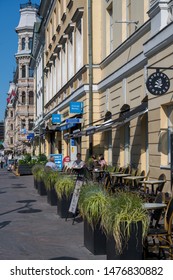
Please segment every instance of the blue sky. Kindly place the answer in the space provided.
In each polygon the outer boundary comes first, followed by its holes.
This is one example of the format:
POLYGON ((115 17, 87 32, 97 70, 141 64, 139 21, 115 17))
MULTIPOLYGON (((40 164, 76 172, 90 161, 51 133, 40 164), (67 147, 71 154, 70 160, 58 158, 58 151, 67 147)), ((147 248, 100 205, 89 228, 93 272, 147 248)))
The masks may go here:
MULTIPOLYGON (((15 71, 16 67, 15 55, 17 52, 17 47, 18 41, 17 34, 15 30, 19 22, 20 16, 19 8, 20 10, 20 4, 28 3, 28 0, 0 0, 0 24, 1 28, 0 55, 0 120, 4 120, 4 115, 6 104, 7 93, 9 89, 9 83, 13 78, 13 71, 15 71)), ((40 4, 40 0, 32 0, 32 3, 40 4)))

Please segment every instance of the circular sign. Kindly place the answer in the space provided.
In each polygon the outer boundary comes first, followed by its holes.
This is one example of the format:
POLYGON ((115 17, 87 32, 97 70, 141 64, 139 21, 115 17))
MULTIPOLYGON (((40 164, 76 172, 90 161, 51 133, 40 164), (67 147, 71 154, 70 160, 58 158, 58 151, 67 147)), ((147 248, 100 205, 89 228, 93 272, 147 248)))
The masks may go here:
POLYGON ((166 93, 169 89, 170 85, 170 81, 167 75, 161 72, 157 71, 149 76, 146 83, 147 88, 150 93, 154 95, 161 95, 166 93))

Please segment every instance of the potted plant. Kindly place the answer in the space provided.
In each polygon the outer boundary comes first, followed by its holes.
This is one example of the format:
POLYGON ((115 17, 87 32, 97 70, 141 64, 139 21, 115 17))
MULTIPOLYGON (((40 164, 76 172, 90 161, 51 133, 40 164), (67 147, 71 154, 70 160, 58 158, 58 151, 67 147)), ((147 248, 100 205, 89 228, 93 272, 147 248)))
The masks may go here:
POLYGON ((18 170, 17 170, 19 175, 32 175, 32 168, 35 162, 32 159, 30 154, 26 154, 24 157, 24 159, 20 159, 18 162, 18 170))
POLYGON ((67 175, 61 174, 57 179, 57 180, 54 186, 57 196, 57 214, 62 218, 67 218, 69 213, 68 211, 69 209, 70 201, 72 194, 74 190, 75 184, 74 176, 67 175))
POLYGON ((45 170, 43 165, 42 168, 40 168, 37 172, 35 176, 36 176, 37 183, 37 187, 38 193, 42 196, 47 194, 44 181, 45 170))
POLYGON ((37 175, 42 168, 43 170, 44 166, 41 164, 35 164, 32 168, 31 170, 34 178, 34 186, 37 190, 38 188, 38 176, 37 175))
POLYGON ((80 213, 84 220, 84 243, 85 247, 95 255, 104 254, 106 253, 106 237, 100 225, 100 223, 105 206, 106 207, 108 195, 105 190, 101 189, 101 187, 97 185, 99 184, 90 183, 92 184, 85 185, 81 188, 78 205, 80 213))
POLYGON ((46 169, 45 167, 45 172, 43 178, 45 186, 47 193, 47 202, 52 206, 58 205, 57 204, 57 196, 54 186, 56 182, 57 181, 59 176, 59 172, 55 171, 54 171, 51 169, 46 169))
POLYGON ((107 259, 117 259, 122 260, 139 259, 143 259, 143 241, 147 233, 148 227, 148 215, 147 211, 143 207, 143 201, 141 197, 137 193, 126 191, 120 191, 111 196, 108 198, 107 203, 102 215, 101 223, 107 237, 107 259))

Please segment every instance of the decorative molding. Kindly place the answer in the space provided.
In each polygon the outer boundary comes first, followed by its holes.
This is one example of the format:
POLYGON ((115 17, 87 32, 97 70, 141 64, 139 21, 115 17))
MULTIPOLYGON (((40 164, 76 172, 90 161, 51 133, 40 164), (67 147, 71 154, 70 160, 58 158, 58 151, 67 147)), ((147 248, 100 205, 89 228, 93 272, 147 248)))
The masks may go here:
POLYGON ((78 22, 80 18, 81 20, 82 17, 84 12, 84 8, 80 7, 82 8, 77 8, 72 18, 72 22, 78 22))

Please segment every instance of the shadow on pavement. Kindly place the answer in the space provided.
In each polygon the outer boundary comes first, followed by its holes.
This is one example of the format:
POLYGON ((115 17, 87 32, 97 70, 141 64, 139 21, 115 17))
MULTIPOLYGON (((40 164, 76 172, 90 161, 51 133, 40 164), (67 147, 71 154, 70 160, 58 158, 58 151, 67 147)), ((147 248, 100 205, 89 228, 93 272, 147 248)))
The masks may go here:
POLYGON ((12 222, 10 221, 3 221, 5 222, 1 222, 0 225, 0 229, 1 229, 10 224, 12 222))

